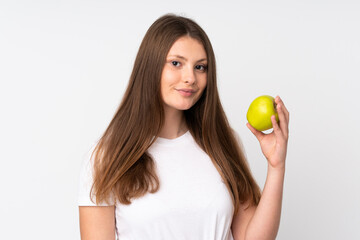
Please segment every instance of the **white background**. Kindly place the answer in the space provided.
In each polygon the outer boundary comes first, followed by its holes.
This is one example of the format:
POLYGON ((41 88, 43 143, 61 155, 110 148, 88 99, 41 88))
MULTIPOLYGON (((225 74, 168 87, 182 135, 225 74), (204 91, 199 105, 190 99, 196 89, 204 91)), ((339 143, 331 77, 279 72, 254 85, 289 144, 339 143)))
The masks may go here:
POLYGON ((230 122, 243 140, 252 170, 259 184, 263 186, 266 175, 266 163, 255 138, 246 127, 246 111, 251 101, 261 94, 281 95, 290 112, 290 135, 281 224, 278 236, 280 240, 328 239, 360 239, 360 143, 359 138, 360 22, 360 1, 222 1, 148 1, 129 3, 118 1, 26 1, 0 1, 0 140, 1 155, 0 178, 0 239, 79 239, 77 196, 78 173, 82 159, 89 147, 104 131, 122 98, 140 42, 149 26, 161 15, 171 12, 190 17, 199 23, 209 35, 217 57, 219 88, 222 102, 230 122))

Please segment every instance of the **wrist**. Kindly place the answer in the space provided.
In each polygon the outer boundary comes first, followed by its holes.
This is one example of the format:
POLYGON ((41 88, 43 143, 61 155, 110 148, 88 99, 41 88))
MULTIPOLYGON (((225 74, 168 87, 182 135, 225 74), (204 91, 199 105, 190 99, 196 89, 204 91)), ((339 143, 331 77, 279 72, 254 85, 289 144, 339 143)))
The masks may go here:
POLYGON ((281 164, 280 164, 276 166, 272 166, 271 164, 268 164, 268 172, 280 174, 284 174, 285 172, 285 163, 281 164))

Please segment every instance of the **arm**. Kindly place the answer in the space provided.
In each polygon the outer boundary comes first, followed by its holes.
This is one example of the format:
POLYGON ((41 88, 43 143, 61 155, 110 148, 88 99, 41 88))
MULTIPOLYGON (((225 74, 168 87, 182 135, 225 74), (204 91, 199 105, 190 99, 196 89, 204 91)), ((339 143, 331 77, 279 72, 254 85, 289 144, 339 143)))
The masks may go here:
POLYGON ((282 200, 285 169, 285 162, 287 149, 288 133, 289 114, 282 101, 278 96, 275 100, 277 105, 277 109, 279 116, 280 122, 278 125, 273 115, 272 120, 274 131, 270 134, 265 134, 256 130, 248 124, 247 125, 259 141, 261 146, 262 151, 268 162, 268 167, 267 178, 260 201, 258 206, 252 206, 246 209, 248 204, 241 205, 238 212, 234 217, 232 224, 232 230, 235 240, 254 239, 275 239, 279 228, 280 221, 282 200))
POLYGON ((80 228, 81 240, 115 240, 115 206, 80 206, 79 209, 80 228))
POLYGON ((284 171, 273 169, 269 167, 266 181, 264 189, 258 206, 252 206, 246 209, 245 208, 249 205, 242 205, 237 213, 234 217, 232 225, 232 231, 235 240, 252 239, 275 239, 279 228, 281 211, 283 186, 284 171))

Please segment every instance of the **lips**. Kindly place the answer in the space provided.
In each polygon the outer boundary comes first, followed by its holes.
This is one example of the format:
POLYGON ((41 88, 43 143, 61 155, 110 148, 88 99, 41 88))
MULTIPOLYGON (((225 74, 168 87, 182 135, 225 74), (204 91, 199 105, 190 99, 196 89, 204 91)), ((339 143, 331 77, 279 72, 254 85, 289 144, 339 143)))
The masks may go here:
POLYGON ((191 89, 175 89, 184 97, 191 97, 196 91, 197 90, 191 89))
POLYGON ((176 89, 176 90, 185 92, 190 93, 194 93, 197 91, 193 89, 176 89))

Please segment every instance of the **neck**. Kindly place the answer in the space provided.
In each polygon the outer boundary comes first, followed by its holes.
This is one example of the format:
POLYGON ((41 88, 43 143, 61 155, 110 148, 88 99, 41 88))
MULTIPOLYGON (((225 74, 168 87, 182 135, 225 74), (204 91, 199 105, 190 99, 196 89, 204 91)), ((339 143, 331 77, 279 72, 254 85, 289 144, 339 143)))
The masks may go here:
POLYGON ((165 113, 165 121, 163 126, 158 136, 163 138, 172 139, 176 138, 184 134, 188 129, 186 125, 185 117, 183 111, 174 109, 172 108, 167 108, 165 105, 164 109, 165 113))

